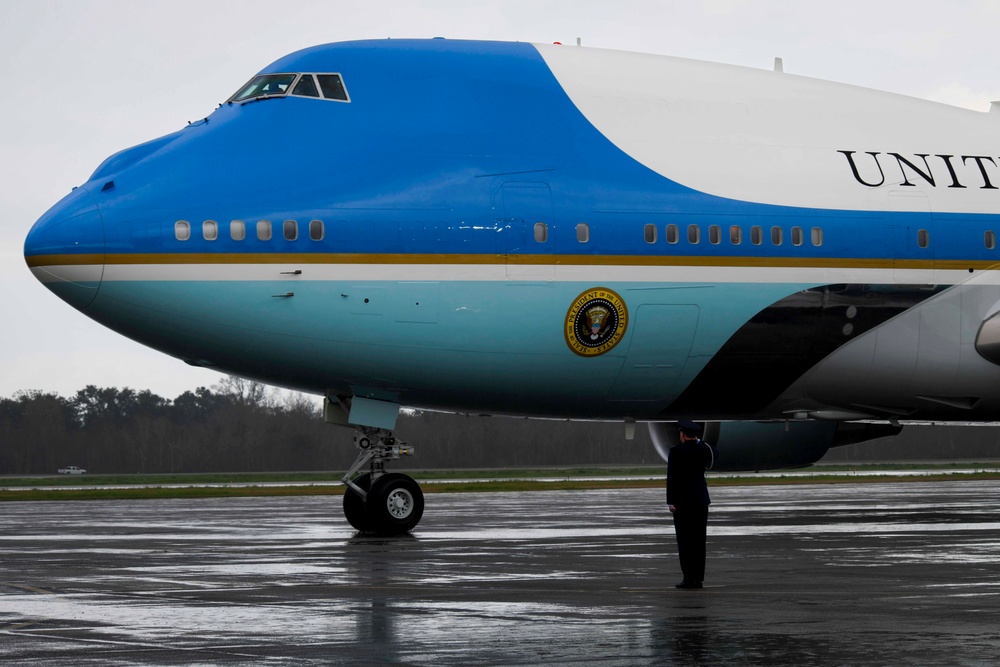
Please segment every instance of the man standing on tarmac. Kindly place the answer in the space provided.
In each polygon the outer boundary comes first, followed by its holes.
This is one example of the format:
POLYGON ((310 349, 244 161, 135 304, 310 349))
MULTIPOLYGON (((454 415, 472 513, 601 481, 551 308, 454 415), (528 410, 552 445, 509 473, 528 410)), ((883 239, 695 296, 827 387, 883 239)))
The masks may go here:
POLYGON ((678 425, 680 443, 669 450, 667 474, 667 503, 669 511, 673 514, 679 557, 684 579, 675 588, 688 589, 701 589, 703 585, 706 555, 706 538, 708 511, 710 500, 704 473, 713 466, 719 454, 715 447, 701 440, 703 426, 689 420, 679 420, 678 425))

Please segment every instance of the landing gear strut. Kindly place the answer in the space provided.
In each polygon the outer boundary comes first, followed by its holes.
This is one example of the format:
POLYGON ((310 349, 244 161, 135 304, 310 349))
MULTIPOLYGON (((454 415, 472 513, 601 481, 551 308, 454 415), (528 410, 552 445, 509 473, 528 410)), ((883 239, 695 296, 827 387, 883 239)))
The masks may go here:
POLYGON ((354 438, 360 450, 358 457, 342 480, 348 486, 343 499, 344 514, 349 523, 356 529, 363 532, 373 532, 386 535, 398 535, 412 530, 420 520, 424 507, 423 494, 418 484, 405 474, 385 472, 385 462, 413 453, 413 449, 397 441, 388 430, 362 427, 354 438), (358 474, 367 463, 370 471, 358 474))

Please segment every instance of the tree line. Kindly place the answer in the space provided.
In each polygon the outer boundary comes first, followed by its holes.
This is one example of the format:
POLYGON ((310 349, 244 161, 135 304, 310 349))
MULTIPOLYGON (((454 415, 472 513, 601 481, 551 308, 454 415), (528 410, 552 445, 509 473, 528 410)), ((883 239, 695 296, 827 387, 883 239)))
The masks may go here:
MULTIPOLYGON (((53 474, 59 466, 76 465, 98 474, 346 470, 356 457, 353 429, 327 425, 315 400, 300 394, 280 394, 262 384, 230 376, 210 388, 200 387, 170 400, 146 390, 87 386, 68 399, 55 393, 24 391, 0 400, 0 474, 53 474)), ((664 465, 651 445, 646 428, 635 428, 635 440, 626 440, 623 423, 574 422, 406 412, 399 419, 395 436, 414 447, 417 455, 392 463, 393 468, 493 468, 611 465, 664 465)), ((896 437, 831 450, 823 462, 926 460, 1000 459, 1000 444, 993 428, 909 427, 896 437)))
POLYGON ((329 456, 323 461, 324 450, 312 447, 323 424, 313 403, 298 395, 279 401, 262 385, 237 378, 228 378, 210 388, 201 387, 170 400, 146 390, 103 388, 89 385, 68 399, 55 393, 24 391, 0 402, 0 474, 48 474, 65 465, 78 465, 92 472, 111 473, 196 472, 269 470, 288 470, 293 456, 311 468, 333 463, 329 456))
MULTIPOLYGON (((345 470, 357 456, 353 429, 327 425, 315 400, 300 394, 279 394, 262 384, 230 376, 210 388, 200 387, 170 400, 150 391, 89 385, 70 397, 39 391, 22 391, 9 398, 0 398, 0 474, 51 474, 64 465, 77 465, 95 474, 345 470)), ((624 441, 622 425, 600 425, 406 412, 400 417, 395 436, 414 446, 418 454, 392 464, 399 468, 461 468, 660 463, 649 441, 624 441)))

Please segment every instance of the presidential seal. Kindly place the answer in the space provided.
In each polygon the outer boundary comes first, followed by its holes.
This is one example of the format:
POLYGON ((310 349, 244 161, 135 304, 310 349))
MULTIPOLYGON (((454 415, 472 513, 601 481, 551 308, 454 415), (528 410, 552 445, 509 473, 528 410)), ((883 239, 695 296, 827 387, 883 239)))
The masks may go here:
POLYGON ((612 290, 598 287, 582 293, 575 299, 566 316, 564 330, 567 343, 572 351, 581 356, 597 356, 609 351, 619 343, 627 328, 628 318, 626 305, 622 298, 612 290))

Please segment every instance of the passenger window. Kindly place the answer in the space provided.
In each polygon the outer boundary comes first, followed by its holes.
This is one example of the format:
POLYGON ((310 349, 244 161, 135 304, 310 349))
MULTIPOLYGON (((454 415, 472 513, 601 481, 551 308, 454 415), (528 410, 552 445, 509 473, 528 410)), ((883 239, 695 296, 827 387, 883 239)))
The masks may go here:
POLYGON ((823 232, 822 228, 818 227, 813 227, 811 230, 811 241, 813 246, 821 246, 823 243, 823 232))
POLYGON ((657 231, 657 227, 653 224, 646 224, 644 227, 644 239, 646 243, 651 244, 656 243, 657 231))
POLYGON ((803 242, 803 233, 802 228, 797 226, 793 226, 791 230, 791 239, 793 246, 801 246, 803 242))
POLYGON ((992 231, 986 231, 984 238, 985 247, 991 250, 995 248, 996 244, 996 234, 992 231))
POLYGON ((320 220, 311 220, 309 226, 309 231, 310 239, 314 241, 321 241, 324 237, 324 223, 320 220))
POLYGON ((716 225, 711 225, 709 228, 709 239, 711 244, 716 245, 721 243, 721 230, 720 226, 716 225))
POLYGON ((674 244, 678 243, 679 239, 679 230, 677 224, 668 224, 666 227, 666 239, 669 244, 674 244))
POLYGON ((547 241, 548 233, 547 224, 543 222, 536 222, 534 225, 534 237, 535 241, 539 243, 543 243, 547 241))
POLYGON ((285 220, 283 224, 283 235, 285 240, 289 241, 293 241, 297 240, 298 232, 297 222, 294 220, 285 220))
POLYGON ((218 236, 218 225, 216 221, 208 220, 203 222, 203 236, 205 240, 210 241, 216 240, 218 236))
POLYGON ((687 231, 687 236, 689 244, 696 244, 700 243, 700 229, 698 225, 694 224, 688 226, 687 231))
POLYGON ((763 232, 762 227, 758 226, 751 226, 751 243, 754 245, 761 245, 763 241, 763 232))
POLYGON ((927 248, 929 244, 929 234, 928 230, 920 229, 922 230, 918 230, 918 246, 921 248, 927 248))
POLYGON ((272 234, 272 229, 271 222, 267 220, 259 220, 256 226, 257 234, 257 238, 262 241, 267 241, 271 240, 272 234))
POLYGON ((190 237, 190 224, 184 220, 175 222, 175 236, 178 241, 187 241, 190 237))
POLYGON ((742 229, 739 225, 735 225, 730 227, 730 243, 733 245, 740 245, 742 242, 742 229))
POLYGON ((230 234, 233 241, 241 241, 245 239, 246 232, 245 223, 240 220, 233 220, 230 224, 230 234))
POLYGON ((341 78, 339 74, 316 74, 324 98, 341 101, 350 101, 347 94, 341 78))
POLYGON ((589 226, 585 223, 579 223, 576 227, 576 235, 578 243, 588 243, 590 239, 589 226))
POLYGON ((782 245, 783 241, 783 233, 782 228, 774 225, 771 229, 771 241, 772 245, 778 246, 782 245))
POLYGON ((291 95, 311 97, 320 97, 320 94, 313 77, 311 74, 303 74, 294 88, 291 95))

